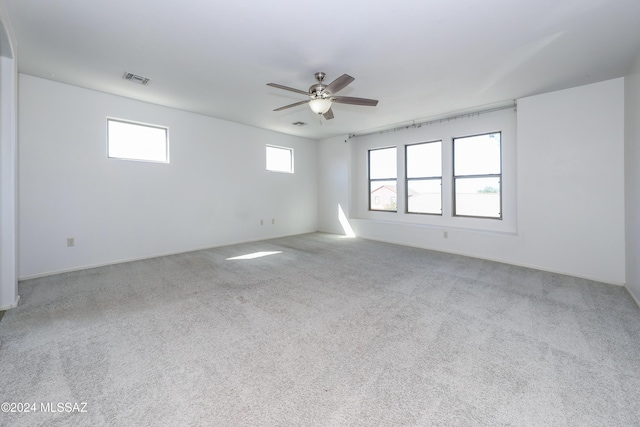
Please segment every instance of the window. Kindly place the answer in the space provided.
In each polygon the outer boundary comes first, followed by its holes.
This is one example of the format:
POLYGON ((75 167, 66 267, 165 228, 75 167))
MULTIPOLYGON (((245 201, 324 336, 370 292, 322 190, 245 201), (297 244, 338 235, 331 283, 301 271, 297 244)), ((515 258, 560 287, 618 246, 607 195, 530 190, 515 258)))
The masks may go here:
POLYGON ((169 163, 168 129, 164 127, 136 123, 113 119, 107 119, 107 133, 108 157, 129 160, 166 163, 169 163))
POLYGON ((397 211, 397 151, 395 146, 388 148, 369 150, 369 191, 370 195, 369 200, 369 209, 380 211, 397 211))
POLYGON ((442 215, 442 196, 441 192, 442 178, 442 144, 440 140, 434 142, 423 143, 408 145, 405 147, 406 171, 406 187, 407 213, 433 214, 442 215))
POLYGON ((294 164, 293 149, 289 148, 272 146, 266 145, 266 170, 276 172, 294 173, 294 164))
POLYGON ((453 143, 454 169, 454 216, 482 217, 502 219, 501 204, 501 132, 458 138, 454 138, 453 143))

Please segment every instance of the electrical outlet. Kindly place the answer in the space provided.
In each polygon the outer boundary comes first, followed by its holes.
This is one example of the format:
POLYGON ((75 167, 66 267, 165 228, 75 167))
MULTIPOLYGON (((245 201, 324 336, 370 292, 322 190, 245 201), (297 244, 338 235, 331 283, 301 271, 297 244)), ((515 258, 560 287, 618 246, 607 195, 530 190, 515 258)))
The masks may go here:
POLYGON ((73 237, 69 237, 71 238, 67 238, 67 246, 70 247, 75 246, 75 238, 73 237))
POLYGON ((444 238, 448 238, 448 231, 444 231, 443 236, 444 238))
POLYGON ((262 218, 260 221, 260 225, 263 225, 264 222, 262 218))
POLYGON ((272 224, 275 224, 275 220, 276 219, 272 218, 272 224))

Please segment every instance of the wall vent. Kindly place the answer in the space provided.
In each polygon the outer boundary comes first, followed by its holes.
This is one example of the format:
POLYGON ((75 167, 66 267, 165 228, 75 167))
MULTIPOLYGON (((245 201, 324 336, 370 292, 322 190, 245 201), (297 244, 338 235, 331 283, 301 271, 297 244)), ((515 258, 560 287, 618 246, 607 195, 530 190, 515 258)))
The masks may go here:
POLYGON ((144 85, 146 85, 149 83, 150 79, 145 77, 128 72, 124 72, 123 79, 127 80, 144 85))

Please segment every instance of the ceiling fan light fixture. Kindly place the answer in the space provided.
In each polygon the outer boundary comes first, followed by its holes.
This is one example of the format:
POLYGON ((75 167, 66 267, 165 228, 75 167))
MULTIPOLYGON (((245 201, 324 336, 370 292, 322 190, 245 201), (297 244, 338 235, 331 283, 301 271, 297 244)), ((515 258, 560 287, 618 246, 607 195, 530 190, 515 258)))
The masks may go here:
POLYGON ((322 83, 326 77, 324 72, 319 72, 314 75, 318 83, 311 86, 307 92, 297 89, 273 83, 266 83, 269 86, 309 96, 307 100, 297 102, 272 110, 275 111, 280 111, 304 104, 308 104, 313 112, 320 115, 323 115, 326 120, 330 120, 334 118, 332 107, 332 103, 357 105, 364 106, 375 106, 379 103, 377 100, 344 96, 335 96, 335 94, 351 83, 355 79, 345 73, 327 85, 322 83))
POLYGON ((329 98, 317 98, 309 101, 309 105, 312 111, 317 114, 325 114, 331 107, 332 103, 329 98))

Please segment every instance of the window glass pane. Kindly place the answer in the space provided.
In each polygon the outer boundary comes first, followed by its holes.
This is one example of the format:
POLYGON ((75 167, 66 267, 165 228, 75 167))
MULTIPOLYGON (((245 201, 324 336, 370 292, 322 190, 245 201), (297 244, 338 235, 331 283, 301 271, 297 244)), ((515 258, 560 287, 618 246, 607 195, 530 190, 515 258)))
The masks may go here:
POLYGON ((408 199, 407 211, 410 213, 418 213, 441 214, 442 210, 441 183, 441 179, 432 179, 430 180, 412 180, 408 181, 408 199))
POLYGON ((108 119, 108 157, 132 160, 138 160, 154 162, 168 162, 168 148, 167 129, 165 128, 151 126, 108 119))
POLYGON ((494 177, 488 177, 484 178, 455 178, 455 215, 466 216, 475 216, 482 217, 501 218, 500 178, 494 177))
POLYGON ((454 172, 455 176, 468 175, 495 174, 501 174, 501 137, 500 133, 488 134, 454 139, 454 172))
POLYGON ((397 211, 397 197, 396 180, 390 180, 386 181, 370 181, 370 209, 372 210, 397 211))
POLYGON ((397 178, 397 160, 396 147, 390 147, 392 148, 378 149, 369 151, 369 173, 370 179, 397 178))
POLYGON ((442 176, 441 141, 436 142, 408 145, 406 147, 407 178, 428 177, 437 177, 442 176))
POLYGON ((293 150, 289 148, 266 146, 266 169, 269 171, 293 173, 293 150))

